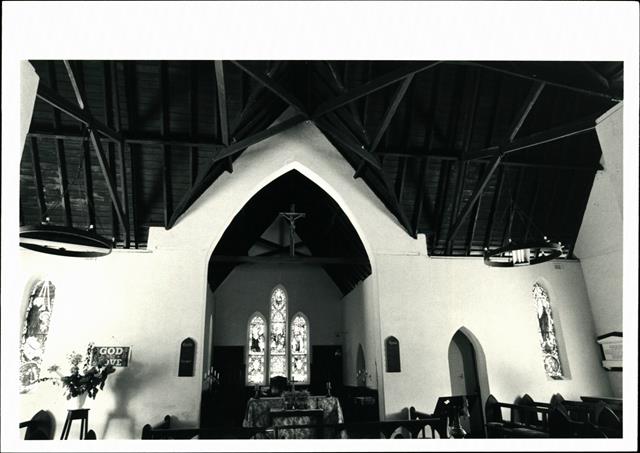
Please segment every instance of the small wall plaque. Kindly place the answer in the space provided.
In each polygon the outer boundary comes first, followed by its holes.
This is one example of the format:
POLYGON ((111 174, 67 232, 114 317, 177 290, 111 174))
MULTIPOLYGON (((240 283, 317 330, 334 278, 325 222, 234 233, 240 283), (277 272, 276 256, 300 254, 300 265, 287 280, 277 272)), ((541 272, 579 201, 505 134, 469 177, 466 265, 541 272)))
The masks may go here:
POLYGON ((611 332, 597 337, 597 341, 600 345, 603 357, 602 366, 609 371, 622 371, 623 347, 622 332, 611 332))
POLYGON ((401 370, 400 362, 399 341, 394 336, 390 336, 385 340, 386 358, 386 372, 400 372, 401 370))
POLYGON ((94 346, 92 350, 92 364, 96 364, 99 358, 105 357, 109 363, 115 367, 127 367, 129 362, 131 349, 127 346, 94 346))
POLYGON ((190 338, 186 338, 181 344, 180 352, 179 371, 178 376, 193 376, 194 374, 195 341, 190 338))

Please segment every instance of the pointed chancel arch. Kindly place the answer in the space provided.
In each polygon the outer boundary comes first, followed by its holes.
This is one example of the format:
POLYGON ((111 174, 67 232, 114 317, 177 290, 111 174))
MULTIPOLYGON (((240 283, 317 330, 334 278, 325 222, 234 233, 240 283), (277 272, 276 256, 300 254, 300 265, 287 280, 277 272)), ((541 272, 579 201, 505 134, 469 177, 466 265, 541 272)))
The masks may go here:
POLYGON ((247 375, 246 377, 247 385, 265 385, 266 381, 266 346, 267 324, 265 317, 259 312, 255 312, 250 316, 247 328, 247 375))
POLYGON ((272 291, 270 301, 269 336, 269 378, 280 376, 286 378, 288 375, 287 352, 288 337, 287 332, 288 306, 288 297, 285 289, 282 285, 278 285, 272 291))
POLYGON ((290 371, 291 380, 297 383, 305 385, 309 383, 309 362, 310 328, 308 319, 303 313, 299 312, 291 318, 290 343, 290 371))
POLYGON ((251 197, 228 225, 212 252, 209 263, 209 287, 213 292, 239 264, 304 264, 321 266, 341 291, 345 295, 372 273, 372 265, 360 235, 337 201, 321 187, 295 168, 279 176, 263 187, 251 197), (295 232, 309 253, 290 255, 288 246, 264 240, 261 235, 278 219, 280 213, 289 211, 293 204, 296 211, 305 214, 304 218, 296 222, 295 232), (254 252, 256 245, 265 245, 271 250, 264 253, 254 252))

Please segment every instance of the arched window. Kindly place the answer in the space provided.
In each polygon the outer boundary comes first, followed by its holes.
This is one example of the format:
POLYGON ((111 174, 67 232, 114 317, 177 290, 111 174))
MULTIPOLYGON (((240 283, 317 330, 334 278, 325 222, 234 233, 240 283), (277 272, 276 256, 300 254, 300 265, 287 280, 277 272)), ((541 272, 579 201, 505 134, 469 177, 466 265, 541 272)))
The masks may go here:
POLYGON ((264 317, 261 313, 257 312, 251 316, 248 326, 248 339, 247 376, 247 385, 265 385, 266 377, 266 321, 264 317))
POLYGON ((21 393, 27 392, 36 383, 40 376, 40 368, 45 349, 45 345, 49 329, 50 320, 55 294, 55 287, 49 280, 37 282, 31 291, 25 314, 22 333, 20 352, 20 369, 21 393))
POLYGON ((288 298, 285 288, 279 284, 272 292, 269 303, 269 321, 259 312, 252 313, 247 328, 247 374, 246 379, 247 385, 265 385, 269 379, 276 377, 283 377, 302 385, 309 385, 309 376, 310 326, 308 318, 302 313, 298 312, 291 319, 290 333, 288 329, 288 298))
POLYGON ((546 290, 540 284, 536 283, 533 287, 533 296, 537 314, 538 321, 540 342, 546 374, 553 379, 563 379, 563 374, 562 365, 560 359, 556 334, 549 297, 546 290))
POLYGON ((269 337, 270 341, 269 356, 269 377, 272 378, 278 376, 288 377, 287 366, 287 295, 283 287, 279 286, 273 290, 270 301, 270 324, 269 329, 270 333, 269 337))
POLYGON ((301 313, 297 313, 292 319, 291 324, 291 332, 290 337, 291 345, 290 352, 291 374, 291 380, 297 383, 304 384, 309 384, 309 362, 308 358, 309 344, 309 324, 305 315, 301 313))

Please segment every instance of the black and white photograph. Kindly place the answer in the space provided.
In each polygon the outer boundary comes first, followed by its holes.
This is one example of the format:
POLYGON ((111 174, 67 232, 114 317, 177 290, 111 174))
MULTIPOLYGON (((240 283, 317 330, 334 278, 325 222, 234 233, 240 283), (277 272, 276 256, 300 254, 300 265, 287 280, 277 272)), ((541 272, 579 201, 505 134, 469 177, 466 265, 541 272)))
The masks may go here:
POLYGON ((629 2, 4 2, 2 84, 2 451, 260 451, 637 450, 638 205, 638 4, 629 2))

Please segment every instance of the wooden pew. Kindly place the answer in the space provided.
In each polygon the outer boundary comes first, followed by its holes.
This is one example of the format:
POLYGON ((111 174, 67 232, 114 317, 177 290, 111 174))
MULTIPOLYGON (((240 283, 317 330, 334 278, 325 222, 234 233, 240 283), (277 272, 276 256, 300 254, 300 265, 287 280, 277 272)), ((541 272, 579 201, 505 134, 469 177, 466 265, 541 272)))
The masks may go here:
POLYGON ((526 394, 518 400, 516 404, 534 408, 540 408, 540 411, 512 409, 512 415, 516 417, 511 421, 516 421, 543 431, 548 431, 548 411, 550 407, 549 403, 540 402, 534 401, 529 394, 526 394))
POLYGON ((553 413, 559 430, 558 436, 567 436, 572 437, 579 434, 589 437, 609 437, 618 438, 622 437, 622 423, 620 419, 612 409, 603 400, 577 401, 566 400, 559 394, 554 394, 551 400, 551 407, 560 413, 553 413), (584 425, 575 424, 580 423, 584 425))
POLYGON ((585 396, 581 396, 580 399, 585 402, 590 403, 597 403, 601 401, 605 403, 607 407, 611 409, 621 422, 623 421, 623 403, 621 398, 599 397, 585 396))
POLYGON ((546 425, 548 420, 548 415, 549 409, 535 404, 529 397, 524 404, 515 404, 498 402, 493 395, 489 395, 485 407, 485 411, 487 434, 489 438, 544 438, 549 437, 549 432, 546 425), (502 413, 503 408, 510 409, 510 420, 504 420, 502 413))

